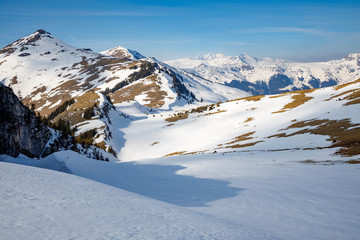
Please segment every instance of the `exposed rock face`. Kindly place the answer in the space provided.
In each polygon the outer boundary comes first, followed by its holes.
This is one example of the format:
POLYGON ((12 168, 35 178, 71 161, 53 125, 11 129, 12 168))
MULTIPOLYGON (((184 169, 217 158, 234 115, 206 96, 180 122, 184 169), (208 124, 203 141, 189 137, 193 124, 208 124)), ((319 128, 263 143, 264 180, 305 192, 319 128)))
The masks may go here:
POLYGON ((45 153, 47 155, 62 148, 70 145, 71 139, 68 137, 57 137, 48 127, 44 125, 41 119, 37 118, 34 113, 24 106, 11 89, 0 83, 0 154, 5 154, 16 157, 21 153, 29 157, 38 157, 45 153), (47 144, 49 140, 55 138, 59 138, 51 144, 47 144))

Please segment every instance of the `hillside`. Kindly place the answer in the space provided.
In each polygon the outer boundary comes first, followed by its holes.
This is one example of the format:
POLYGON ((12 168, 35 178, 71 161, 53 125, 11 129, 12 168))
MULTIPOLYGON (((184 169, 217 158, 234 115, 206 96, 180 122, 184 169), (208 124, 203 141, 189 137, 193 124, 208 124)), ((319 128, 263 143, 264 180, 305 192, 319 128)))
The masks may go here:
POLYGON ((169 114, 162 117, 157 115, 153 118, 145 119, 134 122, 130 127, 124 130, 126 143, 119 156, 123 160, 134 160, 146 158, 180 155, 209 153, 248 152, 264 152, 285 151, 298 152, 324 149, 329 149, 334 153, 346 156, 360 155, 360 120, 358 113, 360 101, 359 96, 360 80, 348 84, 319 89, 305 90, 275 95, 247 97, 205 107, 194 108, 169 114), (140 147, 144 150, 140 152, 134 150, 140 147))
POLYGON ((244 54, 237 56, 226 56, 222 54, 211 54, 190 58, 167 61, 169 65, 182 69, 191 76, 195 75, 212 81, 243 90, 254 95, 274 94, 291 91, 324 87, 343 84, 360 77, 360 53, 354 53, 340 60, 335 60, 327 62, 297 63, 280 59, 262 58, 257 58, 244 54))

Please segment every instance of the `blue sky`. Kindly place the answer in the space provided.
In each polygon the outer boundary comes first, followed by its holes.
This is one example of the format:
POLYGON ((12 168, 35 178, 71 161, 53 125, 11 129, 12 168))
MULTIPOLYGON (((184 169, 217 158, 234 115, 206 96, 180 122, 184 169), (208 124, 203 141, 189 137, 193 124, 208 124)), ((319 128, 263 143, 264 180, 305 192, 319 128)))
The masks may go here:
POLYGON ((208 53, 222 53, 228 55, 237 55, 245 52, 256 57, 265 57, 282 58, 299 61, 313 61, 337 59, 353 52, 360 52, 360 1, 345 0, 341 1, 322 0, 306 1, 280 1, 276 0, 266 1, 236 1, 224 0, 220 1, 186 0, 182 1, 168 0, 139 1, 105 0, 101 1, 87 0, 58 1, 24 0, 0 0, 0 47, 4 46, 39 29, 45 29, 62 40, 77 47, 90 48, 95 51, 102 51, 119 45, 136 50, 147 56, 152 56, 162 60, 168 60, 186 57, 192 57, 208 53))

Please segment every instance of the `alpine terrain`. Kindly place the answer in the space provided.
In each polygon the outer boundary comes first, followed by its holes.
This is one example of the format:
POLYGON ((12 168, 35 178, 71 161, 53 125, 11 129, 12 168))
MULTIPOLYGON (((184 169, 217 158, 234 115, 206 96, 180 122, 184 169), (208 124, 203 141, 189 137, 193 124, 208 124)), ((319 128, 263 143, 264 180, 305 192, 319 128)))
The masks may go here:
POLYGON ((360 188, 359 184, 360 142, 360 73, 359 54, 351 54, 346 58, 323 63, 297 63, 267 58, 259 59, 244 55, 236 57, 213 55, 163 62, 119 46, 101 53, 68 45, 44 30, 38 31, 12 43, 0 50, 1 137, 0 152, 1 185, 0 190, 0 236, 6 239, 215 239, 357 239, 360 234, 360 188))
POLYGON ((262 58, 257 58, 244 54, 237 56, 226 56, 222 54, 209 54, 192 58, 179 59, 166 62, 170 65, 183 70, 190 76, 196 76, 204 78, 214 82, 237 88, 245 91, 253 95, 272 94, 291 91, 308 89, 331 86, 339 84, 343 84, 352 80, 360 78, 360 53, 356 53, 349 55, 343 59, 326 62, 298 63, 280 59, 262 58))

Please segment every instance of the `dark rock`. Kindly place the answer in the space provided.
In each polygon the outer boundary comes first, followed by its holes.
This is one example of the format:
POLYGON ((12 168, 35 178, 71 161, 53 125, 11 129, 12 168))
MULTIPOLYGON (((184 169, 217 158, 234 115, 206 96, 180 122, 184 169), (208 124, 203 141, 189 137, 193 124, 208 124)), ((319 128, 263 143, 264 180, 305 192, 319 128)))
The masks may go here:
POLYGON ((20 50, 21 52, 29 49, 27 48, 29 47, 22 47, 20 50))
POLYGON ((12 91, 10 88, 0 84, 0 154, 6 154, 15 157, 17 157, 20 153, 32 158, 50 154, 61 149, 69 149, 72 145, 72 140, 70 136, 63 136, 58 131, 57 135, 54 129, 53 132, 49 127, 45 126, 40 118, 36 117, 34 113, 24 105, 22 103, 12 91), (48 143, 52 140, 51 144, 48 143))
POLYGON ((17 56, 24 57, 31 55, 30 53, 21 53, 23 54, 20 54, 17 56))
POLYGON ((50 33, 42 29, 40 29, 36 31, 37 33, 42 34, 50 34, 50 33))

